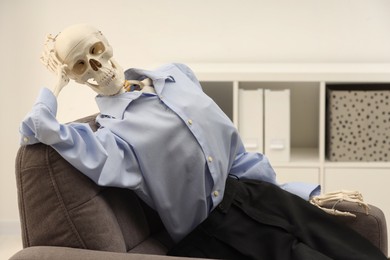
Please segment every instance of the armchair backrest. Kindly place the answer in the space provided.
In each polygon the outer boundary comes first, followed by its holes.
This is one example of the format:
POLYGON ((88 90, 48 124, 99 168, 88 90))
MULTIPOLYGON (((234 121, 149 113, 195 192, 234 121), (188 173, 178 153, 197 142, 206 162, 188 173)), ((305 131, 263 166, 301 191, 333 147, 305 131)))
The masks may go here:
MULTIPOLYGON (((27 247, 43 245, 48 246, 61 246, 118 252, 139 251, 153 252, 157 254, 166 252, 166 248, 169 244, 169 239, 165 234, 163 227, 156 213, 144 204, 132 191, 125 189, 99 187, 72 166, 65 160, 52 148, 43 144, 37 144, 21 147, 18 152, 16 162, 16 173, 19 207, 22 230, 23 247, 27 247)), ((95 129, 94 120, 95 116, 83 119, 95 129)))

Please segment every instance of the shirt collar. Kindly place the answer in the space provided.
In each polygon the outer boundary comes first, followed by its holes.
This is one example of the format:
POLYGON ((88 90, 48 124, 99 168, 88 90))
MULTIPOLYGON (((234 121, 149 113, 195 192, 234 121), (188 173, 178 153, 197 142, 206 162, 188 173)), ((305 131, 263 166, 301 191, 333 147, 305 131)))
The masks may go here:
POLYGON ((161 95, 162 92, 166 81, 175 82, 175 80, 173 76, 169 73, 167 72, 172 68, 168 66, 169 67, 163 67, 154 71, 142 70, 144 69, 131 68, 125 71, 125 78, 128 80, 138 80, 140 81, 146 78, 150 78, 153 82, 153 85, 158 95, 161 95))
MULTIPOLYGON (((123 118, 124 112, 130 103, 141 96, 142 92, 138 91, 135 91, 113 96, 104 96, 98 95, 96 98, 96 102, 98 106, 101 113, 119 119, 123 118)), ((153 82, 154 87, 157 93, 157 94, 161 94, 163 88, 165 84, 165 81, 175 81, 171 75, 165 71, 150 71, 132 68, 125 71, 125 78, 129 80, 138 80, 140 81, 146 78, 150 78, 153 82)))
POLYGON ((160 80, 162 79, 170 81, 174 81, 174 79, 167 71, 161 70, 151 71, 134 68, 131 68, 125 71, 125 78, 129 80, 138 80, 140 81, 146 78, 150 78, 154 83, 156 80, 160 80))
POLYGON ((100 95, 96 96, 96 99, 95 99, 101 114, 110 116, 118 119, 122 119, 123 117, 124 112, 129 104, 143 94, 139 91, 134 91, 132 92, 128 92, 121 94, 113 96, 104 96, 100 95))

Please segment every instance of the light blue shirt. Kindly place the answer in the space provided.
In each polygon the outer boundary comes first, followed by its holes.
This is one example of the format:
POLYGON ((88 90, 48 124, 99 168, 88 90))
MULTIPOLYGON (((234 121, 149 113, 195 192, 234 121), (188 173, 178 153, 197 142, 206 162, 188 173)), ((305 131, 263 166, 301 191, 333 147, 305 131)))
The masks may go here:
MULTIPOLYGON (((73 123, 65 125, 58 123, 56 116, 57 103, 53 94, 46 88, 42 89, 36 103, 21 125, 22 144, 30 144, 41 142, 50 145, 75 167, 99 185, 121 187, 134 190, 139 197, 158 212, 166 228, 174 240, 178 241, 206 218, 211 210, 217 206, 223 198, 226 179, 229 173, 243 179, 251 179, 260 180, 276 184, 274 171, 263 154, 246 152, 236 129, 230 120, 211 98, 205 94, 192 71, 184 64, 168 64, 152 72, 138 69, 129 69, 125 73, 127 79, 138 80, 150 78, 157 94, 135 91, 113 96, 97 96, 96 101, 101 112, 96 119, 99 129, 94 133, 87 124, 73 123)), ((306 199, 319 191, 317 185, 294 183, 280 186, 306 199)))

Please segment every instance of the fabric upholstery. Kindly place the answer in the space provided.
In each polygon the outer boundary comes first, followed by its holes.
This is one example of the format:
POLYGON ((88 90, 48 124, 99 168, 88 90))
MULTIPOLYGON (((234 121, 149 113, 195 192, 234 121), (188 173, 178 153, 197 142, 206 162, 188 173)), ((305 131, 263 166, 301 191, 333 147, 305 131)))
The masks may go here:
MULTIPOLYGON (((132 254, 118 253, 89 250, 79 249, 60 247, 30 247, 19 252, 9 259, 12 260, 51 260, 55 259, 68 260, 181 260, 179 259, 189 260, 194 258, 174 257, 157 255, 143 254, 132 254)), ((200 257, 196 259, 201 260, 200 257)))
POLYGON ((329 202, 323 206, 329 208, 333 208, 342 211, 346 212, 350 212, 356 215, 356 217, 335 216, 338 220, 344 223, 359 233, 364 237, 370 241, 379 248, 386 256, 388 252, 388 241, 387 228, 385 216, 383 212, 377 207, 373 205, 369 205, 369 210, 367 214, 364 208, 354 203, 345 201, 335 204, 333 202, 329 202))
MULTIPOLYGON (((126 189, 108 188, 99 187, 71 166, 57 153, 51 147, 41 144, 22 147, 18 154, 16 169, 19 198, 19 204, 22 227, 24 247, 44 245, 74 247, 116 252, 125 252, 133 250, 138 246, 149 248, 146 243, 153 233, 163 232, 162 225, 155 213, 140 201, 132 191, 126 189), (148 220, 154 223, 149 225, 148 220), (149 215, 145 216, 147 210, 149 215)), ((154 246, 156 253, 166 253, 166 245, 154 246)), ((158 240, 154 239, 147 243, 158 244, 158 240)), ((166 244, 169 245, 169 237, 165 236, 166 244)))

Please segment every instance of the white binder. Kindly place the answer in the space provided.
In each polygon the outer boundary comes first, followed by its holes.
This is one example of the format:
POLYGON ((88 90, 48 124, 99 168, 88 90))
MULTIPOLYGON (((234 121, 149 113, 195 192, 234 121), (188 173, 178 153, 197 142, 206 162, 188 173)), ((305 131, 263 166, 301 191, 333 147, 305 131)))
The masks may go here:
POLYGON ((238 128, 245 147, 248 152, 258 152, 263 153, 263 89, 248 90, 244 89, 239 89, 238 96, 238 128))
POLYGON ((266 89, 264 95, 264 130, 265 154, 269 159, 271 163, 276 162, 286 162, 290 161, 290 89, 282 90, 270 90, 266 89))

